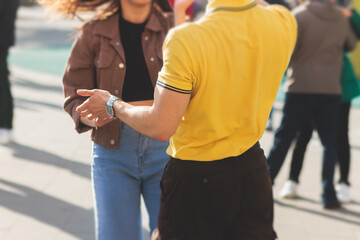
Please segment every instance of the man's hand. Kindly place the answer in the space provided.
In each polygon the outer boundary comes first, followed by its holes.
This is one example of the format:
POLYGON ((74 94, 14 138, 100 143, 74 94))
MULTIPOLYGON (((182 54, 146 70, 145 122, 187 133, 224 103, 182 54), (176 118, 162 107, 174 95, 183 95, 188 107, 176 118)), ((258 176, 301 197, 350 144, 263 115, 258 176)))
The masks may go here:
POLYGON ((76 108, 76 111, 80 113, 81 117, 86 119, 94 123, 95 127, 101 127, 110 122, 115 118, 109 116, 105 109, 106 104, 111 96, 111 95, 108 91, 96 89, 92 90, 79 89, 77 92, 80 96, 89 97, 85 102, 76 108))

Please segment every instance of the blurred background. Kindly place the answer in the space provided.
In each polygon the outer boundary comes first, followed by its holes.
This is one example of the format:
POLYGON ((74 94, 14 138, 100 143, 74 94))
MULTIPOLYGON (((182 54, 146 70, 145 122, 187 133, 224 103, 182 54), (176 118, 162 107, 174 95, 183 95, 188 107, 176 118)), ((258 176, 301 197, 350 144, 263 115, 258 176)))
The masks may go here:
MULTIPOLYGON (((76 31, 76 27, 81 27, 81 22, 75 19, 47 18, 45 10, 32 1, 22 0, 18 11, 16 23, 16 45, 11 48, 9 59, 12 89, 15 102, 14 131, 14 141, 0 146, 0 240, 66 240, 79 239, 90 240, 94 239, 93 204, 90 176, 90 157, 91 145, 89 133, 79 135, 75 132, 72 120, 63 110, 62 75, 76 31)), ((360 240, 360 97, 353 100, 350 118, 350 137, 352 161, 350 177, 353 201, 340 210, 328 211, 322 209, 320 196, 321 188, 320 174, 321 170, 321 145, 315 133, 309 145, 303 172, 302 183, 299 190, 301 197, 295 200, 285 200, 277 197, 281 186, 286 179, 289 167, 288 158, 277 179, 278 185, 274 186, 275 208, 275 227, 280 240, 360 240)), ((279 125, 284 94, 281 86, 274 107, 274 128, 279 125)), ((267 131, 261 140, 261 144, 267 154, 272 144, 273 132, 267 131)), ((360 45, 357 50, 350 55, 358 77, 360 78, 360 45)), ((143 218, 144 232, 148 231, 146 214, 144 210, 143 218)), ((360 11, 360 1, 356 0, 351 4, 360 11)))

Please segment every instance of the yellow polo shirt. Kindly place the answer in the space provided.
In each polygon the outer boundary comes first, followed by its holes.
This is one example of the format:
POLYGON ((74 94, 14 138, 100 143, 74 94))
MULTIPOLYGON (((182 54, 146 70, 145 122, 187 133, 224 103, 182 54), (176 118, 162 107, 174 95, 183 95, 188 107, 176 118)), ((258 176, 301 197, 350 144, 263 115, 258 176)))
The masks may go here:
POLYGON ((251 147, 262 137, 270 111, 296 42, 297 32, 296 21, 287 9, 278 5, 274 5, 267 7, 255 6, 240 12, 241 7, 252 5, 253 0, 215 0, 207 5, 207 13, 199 21, 182 25, 169 32, 164 43, 163 55, 164 65, 159 75, 157 84, 170 90, 186 94, 191 94, 191 100, 175 134, 171 138, 167 153, 173 157, 184 160, 209 161, 217 160, 242 154, 251 147))

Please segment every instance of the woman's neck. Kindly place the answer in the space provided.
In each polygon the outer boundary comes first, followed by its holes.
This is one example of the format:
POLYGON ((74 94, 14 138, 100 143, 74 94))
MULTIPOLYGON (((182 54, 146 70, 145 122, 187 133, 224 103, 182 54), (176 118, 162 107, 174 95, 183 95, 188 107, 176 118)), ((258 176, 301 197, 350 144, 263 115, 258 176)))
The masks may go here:
POLYGON ((134 23, 141 23, 145 22, 149 15, 151 10, 151 1, 148 2, 150 3, 143 4, 139 4, 133 3, 133 0, 120 0, 121 6, 121 10, 123 19, 129 22, 134 23))

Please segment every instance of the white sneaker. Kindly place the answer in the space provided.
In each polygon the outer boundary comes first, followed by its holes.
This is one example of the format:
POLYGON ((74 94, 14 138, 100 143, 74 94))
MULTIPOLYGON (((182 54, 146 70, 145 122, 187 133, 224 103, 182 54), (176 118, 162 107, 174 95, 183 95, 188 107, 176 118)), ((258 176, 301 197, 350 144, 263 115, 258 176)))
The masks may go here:
POLYGON ((340 183, 335 186, 337 187, 335 187, 338 200, 342 203, 349 203, 351 201, 349 191, 349 186, 347 184, 343 183, 340 183))
POLYGON ((296 198, 298 196, 297 193, 297 183, 291 180, 287 180, 289 181, 286 181, 281 191, 280 192, 280 197, 290 199, 296 198))
POLYGON ((12 139, 12 131, 10 129, 4 128, 0 128, 0 144, 5 144, 9 143, 12 139))

